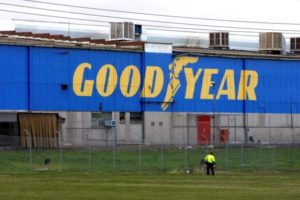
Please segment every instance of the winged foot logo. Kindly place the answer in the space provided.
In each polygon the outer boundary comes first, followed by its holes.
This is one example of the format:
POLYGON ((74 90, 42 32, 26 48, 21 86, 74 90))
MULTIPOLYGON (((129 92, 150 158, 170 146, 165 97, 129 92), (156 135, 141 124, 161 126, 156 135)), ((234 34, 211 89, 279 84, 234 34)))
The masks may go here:
POLYGON ((169 105, 173 102, 173 98, 177 92, 181 85, 179 78, 179 76, 185 66, 190 63, 195 63, 198 61, 198 57, 178 57, 174 59, 174 61, 169 65, 170 75, 170 80, 168 85, 166 94, 163 102, 161 106, 162 110, 166 110, 169 105))

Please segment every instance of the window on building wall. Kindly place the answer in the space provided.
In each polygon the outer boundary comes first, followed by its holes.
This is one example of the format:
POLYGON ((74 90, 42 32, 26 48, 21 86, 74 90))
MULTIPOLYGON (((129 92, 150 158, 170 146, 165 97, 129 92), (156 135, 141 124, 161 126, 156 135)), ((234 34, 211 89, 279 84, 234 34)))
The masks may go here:
POLYGON ((111 120, 112 118, 112 112, 93 112, 91 113, 92 117, 91 116, 92 120, 92 124, 91 122, 92 127, 97 127, 102 126, 104 125, 104 121, 107 120, 111 120))
POLYGON ((143 116, 143 112, 130 112, 130 123, 133 124, 138 124, 142 123, 143 116))
POLYGON ((120 124, 124 124, 125 122, 125 112, 120 112, 119 115, 119 122, 120 124))

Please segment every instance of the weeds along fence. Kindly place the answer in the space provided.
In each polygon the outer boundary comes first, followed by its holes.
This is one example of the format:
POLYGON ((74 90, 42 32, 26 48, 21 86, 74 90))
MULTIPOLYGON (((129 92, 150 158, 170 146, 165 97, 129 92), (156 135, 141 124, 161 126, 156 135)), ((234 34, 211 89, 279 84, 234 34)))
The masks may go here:
POLYGON ((217 173, 228 171, 278 170, 293 171, 299 170, 300 164, 300 146, 295 144, 279 145, 274 144, 270 145, 260 144, 251 145, 239 144, 226 144, 213 148, 213 145, 196 145, 192 146, 180 145, 171 145, 121 144, 114 143, 111 146, 103 147, 89 145, 75 148, 68 148, 61 146, 51 149, 33 148, 30 144, 27 149, 21 148, 16 149, 8 148, 2 148, 0 151, 0 174, 15 173, 29 173, 41 171, 74 172, 103 173, 119 173, 124 172, 139 173, 150 172, 173 173, 183 173, 189 170, 198 173, 205 173, 204 167, 201 163, 201 161, 209 151, 214 151, 217 160, 216 169, 217 173))

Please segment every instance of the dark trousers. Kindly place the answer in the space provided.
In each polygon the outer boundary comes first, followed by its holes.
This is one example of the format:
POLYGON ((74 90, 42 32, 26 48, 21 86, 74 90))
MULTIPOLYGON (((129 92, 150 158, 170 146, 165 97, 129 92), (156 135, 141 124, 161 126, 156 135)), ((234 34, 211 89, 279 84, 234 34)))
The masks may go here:
POLYGON ((207 175, 211 174, 210 173, 210 170, 213 176, 214 174, 214 164, 212 163, 207 163, 206 165, 207 175))

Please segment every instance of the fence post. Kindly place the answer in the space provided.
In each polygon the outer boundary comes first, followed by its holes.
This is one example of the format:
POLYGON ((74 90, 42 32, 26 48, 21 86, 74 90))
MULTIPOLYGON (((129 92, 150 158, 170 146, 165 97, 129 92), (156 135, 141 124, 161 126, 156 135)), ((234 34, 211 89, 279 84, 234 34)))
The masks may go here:
POLYGON ((161 167, 160 165, 161 169, 161 172, 165 171, 164 170, 164 163, 163 150, 163 143, 161 139, 161 167))
POLYGON ((271 115, 269 114, 268 113, 269 117, 269 125, 268 130, 269 128, 268 132, 269 130, 269 144, 270 144, 274 143, 272 141, 272 137, 271 124, 271 115))
POLYGON ((291 102, 291 142, 289 144, 289 167, 290 167, 292 163, 291 162, 291 154, 290 156, 291 152, 291 144, 293 148, 294 144, 293 146, 294 142, 295 137, 294 139, 295 134, 294 121, 293 109, 293 105, 291 102))
POLYGON ((188 170, 187 157, 187 147, 185 147, 184 150, 184 162, 185 170, 184 168, 185 171, 188 170))
MULTIPOLYGON (((229 166, 228 168, 229 162, 228 164, 229 160, 228 149, 228 145, 230 142, 230 135, 229 136, 228 134, 228 140, 225 141, 225 160, 226 158, 225 163, 225 169, 228 170, 229 166)), ((230 128, 230 121, 231 123, 230 115, 227 115, 227 127, 228 133, 230 134, 231 131, 230 128)))
POLYGON ((237 127, 236 122, 236 115, 234 115, 234 140, 236 145, 237 141, 237 136, 236 138, 237 132, 236 134, 237 130, 236 132, 237 127))
POLYGON ((241 155, 240 160, 240 168, 242 171, 243 163, 244 163, 243 160, 243 145, 241 142, 241 148, 240 157, 241 155))
POLYGON ((292 166, 291 155, 292 152, 291 149, 292 151, 291 147, 295 146, 293 145, 294 141, 295 130, 294 129, 294 121, 292 111, 291 113, 291 142, 289 144, 288 159, 288 166, 290 167, 292 166))
POLYGON ((291 144, 289 144, 288 155, 288 167, 291 167, 291 144))
POLYGON ((226 166, 225 167, 227 171, 228 169, 228 164, 229 166, 228 161, 229 161, 228 148, 228 142, 225 143, 226 153, 226 166))
POLYGON ((142 169, 142 157, 141 144, 139 144, 139 170, 141 173, 142 169))
POLYGON ((64 170, 63 169, 63 134, 62 136, 61 132, 57 131, 58 136, 59 134, 60 142, 60 171, 64 170))
POLYGON ((90 174, 91 170, 91 161, 92 163, 91 156, 91 145, 89 144, 88 150, 89 148, 88 162, 88 171, 90 174))
POLYGON ((112 169, 114 173, 115 171, 115 142, 113 142, 113 147, 112 145, 113 149, 111 150, 113 150, 112 154, 113 158, 112 157, 113 160, 112 165, 112 169))
POLYGON ((25 134, 29 136, 29 139, 26 139, 30 141, 28 143, 29 147, 29 163, 30 173, 32 173, 33 164, 32 153, 32 138, 31 134, 28 130, 24 129, 24 132, 27 133, 25 134))
POLYGON ((262 165, 262 146, 260 142, 259 145, 259 166, 261 170, 263 166, 262 165))
POLYGON ((277 165, 276 164, 276 145, 273 145, 273 154, 272 158, 273 166, 273 170, 275 170, 277 165))

